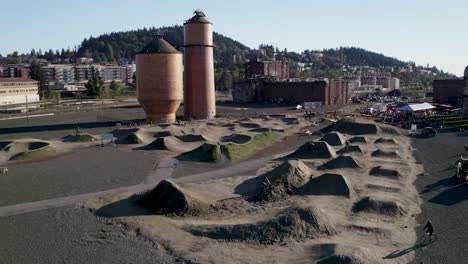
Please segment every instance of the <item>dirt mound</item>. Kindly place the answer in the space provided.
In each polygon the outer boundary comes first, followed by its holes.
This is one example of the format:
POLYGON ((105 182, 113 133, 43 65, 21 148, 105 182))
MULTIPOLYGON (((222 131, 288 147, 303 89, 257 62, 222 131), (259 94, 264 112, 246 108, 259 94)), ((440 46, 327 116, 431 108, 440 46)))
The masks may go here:
POLYGON ((220 160, 221 157, 220 146, 218 145, 207 143, 205 143, 199 147, 187 152, 181 154, 176 157, 177 159, 182 160, 188 161, 203 162, 212 162, 220 160))
POLYGON ((373 134, 377 134, 379 131, 378 124, 373 121, 368 120, 349 117, 345 117, 338 121, 323 129, 322 130, 324 133, 334 131, 340 132, 346 134, 354 135, 373 134))
POLYGON ((364 153, 359 145, 349 145, 347 146, 346 146, 337 152, 338 154, 351 153, 364 153))
POLYGON ((390 150, 392 151, 385 151, 378 149, 371 153, 371 156, 375 157, 392 158, 400 158, 400 156, 398 152, 396 151, 390 150))
POLYGON ((206 236, 213 239, 233 241, 237 241, 266 244, 282 243, 291 241, 311 238, 315 238, 332 235, 337 233, 333 224, 324 212, 315 206, 310 206, 306 207, 295 207, 289 208, 281 212, 274 218, 270 220, 253 224, 244 224, 228 226, 210 226, 191 229, 192 234, 199 236, 206 236))
POLYGON ((346 141, 346 140, 342 134, 338 132, 332 132, 324 135, 320 140, 321 141, 327 142, 329 145, 334 146, 339 146, 343 145, 346 141))
POLYGON ((306 143, 305 143, 294 152, 288 156, 288 158, 311 159, 319 159, 334 158, 336 155, 335 150, 326 142, 322 141, 314 142, 310 141, 306 143))
POLYGON ((400 203, 392 200, 387 200, 375 197, 366 196, 359 201, 353 205, 352 212, 364 212, 380 214, 392 216, 397 216, 406 215, 407 211, 400 203))
POLYGON ((283 120, 281 121, 288 125, 300 124, 299 123, 299 119, 297 118, 286 118, 288 117, 280 119, 283 120))
POLYGON ((168 137, 173 135, 172 134, 170 131, 161 131, 159 132, 155 132, 153 135, 154 138, 168 137))
POLYGON ((118 144, 140 144, 143 142, 142 141, 138 135, 139 129, 137 128, 133 128, 129 129, 118 129, 111 132, 117 139, 115 142, 118 144))
POLYGON ((186 190, 183 189, 174 183, 168 180, 162 180, 154 189, 143 195, 143 197, 138 201, 145 207, 154 211, 159 214, 191 215, 198 215, 203 214, 209 211, 210 207, 209 203, 207 203, 197 198, 186 190))
POLYGON ((398 170, 399 169, 395 169, 388 167, 377 166, 375 167, 374 167, 370 170, 369 175, 374 176, 389 177, 394 178, 398 178, 402 176, 398 170))
POLYGON ((249 130, 251 132, 262 133, 269 132, 272 130, 269 128, 258 128, 249 130))
POLYGON ((13 142, 14 141, 0 141, 0 150, 2 150, 7 146, 13 142))
POLYGON ((332 195, 350 197, 354 191, 354 187, 352 185, 345 176, 338 174, 327 173, 317 177, 311 178, 309 182, 300 188, 299 193, 303 195, 332 195))
POLYGON ((259 124, 254 122, 244 122, 240 123, 240 126, 246 128, 261 128, 263 127, 259 124))
POLYGON ((62 139, 63 142, 90 142, 97 141, 98 139, 91 135, 86 133, 74 133, 76 134, 71 134, 64 137, 62 139))
POLYGON ((327 169, 335 169, 354 168, 361 168, 361 166, 352 156, 346 155, 342 155, 338 157, 334 159, 333 159, 321 166, 318 168, 322 170, 327 169))
POLYGON ((257 201, 275 201, 285 197, 285 196, 295 194, 302 185, 306 183, 310 175, 310 170, 301 160, 288 160, 272 170, 255 178, 254 182, 257 184, 257 190, 259 190, 252 200, 257 201))
POLYGON ((237 144, 244 144, 249 143, 252 139, 252 137, 248 135, 240 134, 230 134, 232 135, 224 136, 221 138, 221 142, 231 142, 237 144))
POLYGON ((348 141, 351 143, 367 143, 367 139, 365 137, 361 136, 357 136, 352 138, 348 141))
POLYGON ((375 143, 380 144, 397 144, 396 140, 392 138, 380 138, 376 140, 375 143))
POLYGON ((208 141, 206 137, 202 135, 192 134, 185 134, 187 135, 175 136, 175 137, 181 141, 186 142, 195 142, 204 141, 208 141))
POLYGON ((323 264, 376 264, 380 263, 377 259, 375 255, 366 248, 350 246, 346 245, 338 244, 319 244, 311 247, 311 252, 319 252, 320 256, 325 256, 323 257, 319 257, 321 260, 316 263, 323 264))

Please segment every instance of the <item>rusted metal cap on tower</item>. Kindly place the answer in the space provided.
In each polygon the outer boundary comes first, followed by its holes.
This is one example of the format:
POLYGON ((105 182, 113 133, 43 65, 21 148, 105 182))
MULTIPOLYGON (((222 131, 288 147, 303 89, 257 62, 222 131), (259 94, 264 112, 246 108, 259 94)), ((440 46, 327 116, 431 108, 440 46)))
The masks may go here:
POLYGON ((136 54, 153 53, 180 53, 179 51, 163 38, 163 33, 162 35, 159 31, 152 40, 139 52, 136 54))
POLYGON ((184 24, 195 23, 201 23, 212 24, 211 22, 207 20, 206 15, 202 12, 204 11, 199 10, 195 10, 194 13, 195 15, 184 23, 184 24))

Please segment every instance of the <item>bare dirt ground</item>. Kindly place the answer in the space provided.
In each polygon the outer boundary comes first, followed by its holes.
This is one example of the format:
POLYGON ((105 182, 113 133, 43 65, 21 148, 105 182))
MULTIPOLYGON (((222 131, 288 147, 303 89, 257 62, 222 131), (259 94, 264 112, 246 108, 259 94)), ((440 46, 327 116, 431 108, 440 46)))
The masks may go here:
MULTIPOLYGON (((180 258, 201 263, 309 263, 313 261, 331 261, 334 257, 367 263, 406 263, 412 260, 413 254, 409 253, 397 258, 387 258, 390 252, 415 245, 416 237, 414 230, 421 201, 413 183, 422 170, 413 157, 408 137, 395 134, 386 135, 395 139, 395 143, 373 143, 383 136, 379 134, 365 135, 366 142, 359 145, 363 153, 355 153, 323 159, 302 160, 277 167, 287 160, 287 152, 281 157, 276 157, 258 171, 257 176, 239 175, 209 180, 193 183, 186 179, 179 182, 180 187, 166 191, 167 195, 175 195, 187 200, 190 207, 210 205, 209 209, 200 209, 201 214, 180 216, 157 214, 135 203, 141 195, 136 196, 132 193, 114 195, 86 201, 85 206, 96 211, 96 215, 101 215, 140 231, 141 235, 160 244, 180 258), (398 153, 397 155, 370 155, 377 150, 398 153)), ((344 149, 344 145, 333 146, 335 153, 344 149)), ((355 135, 344 135, 345 139, 350 139, 355 135)))

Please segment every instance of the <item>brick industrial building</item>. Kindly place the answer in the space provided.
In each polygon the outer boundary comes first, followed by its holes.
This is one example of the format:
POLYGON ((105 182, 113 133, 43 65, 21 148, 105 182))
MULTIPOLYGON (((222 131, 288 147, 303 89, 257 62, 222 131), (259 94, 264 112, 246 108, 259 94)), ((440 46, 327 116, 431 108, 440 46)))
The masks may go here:
POLYGON ((233 100, 236 102, 260 102, 283 101, 294 103, 313 102, 319 102, 323 105, 339 105, 348 104, 350 97, 350 89, 347 81, 339 80, 314 80, 316 81, 284 82, 261 82, 247 81, 236 83, 232 90, 233 100))
POLYGON ((268 79, 276 81, 281 81, 289 79, 289 61, 284 61, 252 61, 245 63, 245 79, 248 80, 264 79, 268 79))
POLYGON ((446 80, 435 80, 433 83, 433 103, 448 104, 455 106, 463 106, 463 100, 464 90, 466 82, 462 79, 448 79, 446 80))

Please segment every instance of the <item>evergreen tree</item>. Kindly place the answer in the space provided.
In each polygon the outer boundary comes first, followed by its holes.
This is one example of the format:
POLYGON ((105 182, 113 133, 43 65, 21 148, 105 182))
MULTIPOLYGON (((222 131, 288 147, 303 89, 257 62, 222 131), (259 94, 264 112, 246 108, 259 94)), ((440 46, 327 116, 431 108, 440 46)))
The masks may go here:
POLYGON ((42 81, 41 78, 41 73, 40 75, 41 68, 39 63, 34 59, 35 60, 32 60, 29 68, 30 72, 30 78, 36 80, 40 82, 42 81))
POLYGON ((87 90, 87 95, 93 97, 102 96, 103 94, 103 83, 99 76, 95 75, 91 80, 88 80, 88 82, 85 86, 85 87, 87 90))

